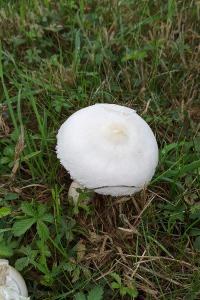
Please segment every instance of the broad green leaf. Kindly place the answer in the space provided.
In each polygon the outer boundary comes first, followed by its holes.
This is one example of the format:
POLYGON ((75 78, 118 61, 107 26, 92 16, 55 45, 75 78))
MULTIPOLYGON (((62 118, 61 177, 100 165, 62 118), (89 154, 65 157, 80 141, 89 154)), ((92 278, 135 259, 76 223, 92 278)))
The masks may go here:
POLYGON ((101 286, 97 286, 95 287, 88 293, 87 300, 102 300, 103 298, 103 288, 101 286))
POLYGON ((196 219, 200 219, 200 204, 195 204, 197 205, 193 205, 190 210, 190 216, 189 214, 190 219, 194 220, 196 219))
POLYGON ((138 296, 138 292, 136 288, 127 288, 129 287, 126 288, 127 294, 128 294, 132 297, 134 298, 138 296))
POLYGON ((20 250, 20 252, 29 257, 34 258, 37 256, 38 252, 38 250, 33 250, 30 245, 26 245, 28 246, 22 246, 20 250))
POLYGON ((110 276, 115 279, 115 282, 116 280, 118 284, 121 285, 121 279, 119 275, 117 273, 113 272, 114 273, 110 273, 110 276))
POLYGON ((19 271, 21 271, 29 265, 30 261, 29 257, 24 257, 17 259, 17 261, 15 263, 15 268, 19 271))
POLYGON ((7 201, 15 200, 18 199, 19 195, 16 193, 8 193, 5 197, 4 199, 7 201))
POLYGON ((120 289, 121 287, 121 285, 120 284, 116 282, 112 282, 111 287, 114 289, 120 289))
POLYGON ((10 214, 11 214, 11 209, 6 207, 2 207, 1 209, 0 207, 0 218, 4 217, 10 214))
POLYGON ((21 208, 24 213, 25 214, 29 216, 34 216, 35 214, 35 210, 32 204, 33 203, 23 202, 21 206, 21 208))
POLYGON ((48 227, 43 223, 45 222, 39 221, 37 223, 37 230, 39 237, 43 240, 47 240, 49 237, 49 231, 48 227))
POLYGON ((45 257, 49 257, 51 256, 51 252, 50 251, 47 242, 46 244, 44 240, 39 240, 37 241, 36 242, 36 243, 38 247, 40 254, 42 254, 43 258, 45 255, 45 257))
POLYGON ((47 266, 40 263, 36 263, 35 261, 34 265, 38 270, 44 274, 47 274, 49 270, 48 271, 47 266))
POLYGON ((127 293, 127 288, 123 286, 121 286, 120 290, 120 294, 121 296, 125 296, 127 293))
POLYGON ((53 222, 53 216, 49 213, 45 213, 42 217, 41 215, 42 220, 46 222, 51 223, 53 222))
POLYGON ((8 245, 3 241, 1 241, 0 244, 0 257, 9 257, 13 255, 13 251, 12 247, 8 245))
POLYGON ((20 236, 24 234, 28 229, 30 229, 35 222, 35 219, 33 218, 28 218, 30 219, 25 219, 16 221, 13 226, 13 232, 15 236, 20 236))
POLYGON ((38 213, 41 217, 42 216, 46 213, 48 209, 47 205, 39 203, 38 208, 37 206, 38 213))

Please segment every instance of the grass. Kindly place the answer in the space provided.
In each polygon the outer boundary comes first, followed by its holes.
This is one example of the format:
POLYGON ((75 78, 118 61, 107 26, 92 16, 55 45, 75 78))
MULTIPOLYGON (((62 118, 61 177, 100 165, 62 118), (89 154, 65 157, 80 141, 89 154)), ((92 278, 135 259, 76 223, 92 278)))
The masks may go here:
POLYGON ((200 140, 199 57, 199 36, 200 2, 192 0, 171 0, 165 1, 129 0, 77 1, 76 0, 0 1, 0 80, 0 224, 0 256, 8 259, 24 276, 32 299, 55 300, 68 299, 87 300, 114 299, 177 299, 194 300, 200 298, 200 206, 199 202, 200 192, 200 140), (60 166, 55 153, 56 133, 62 122, 74 111, 97 102, 116 103, 134 108, 150 125, 157 136, 160 152, 160 162, 151 184, 148 189, 132 197, 115 199, 96 195, 92 205, 79 207, 75 210, 68 205, 67 196, 70 179, 66 171, 60 166))

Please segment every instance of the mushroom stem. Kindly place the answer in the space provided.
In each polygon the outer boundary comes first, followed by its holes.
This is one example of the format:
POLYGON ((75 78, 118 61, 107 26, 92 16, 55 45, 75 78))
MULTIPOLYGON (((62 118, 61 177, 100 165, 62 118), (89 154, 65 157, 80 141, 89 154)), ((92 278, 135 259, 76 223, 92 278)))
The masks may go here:
POLYGON ((80 197, 80 192, 77 190, 82 190, 85 188, 77 182, 75 181, 73 181, 70 186, 69 189, 68 194, 68 198, 73 204, 77 204, 78 203, 79 195, 80 197))
MULTIPOLYGON (((77 205, 79 200, 80 200, 81 191, 82 192, 86 191, 85 190, 85 187, 78 183, 79 182, 73 181, 70 186, 69 189, 68 194, 68 198, 70 202, 74 205, 77 205)), ((88 196, 86 195, 83 200, 82 202, 85 204, 88 204, 92 199, 92 195, 90 196, 89 194, 88 196)))

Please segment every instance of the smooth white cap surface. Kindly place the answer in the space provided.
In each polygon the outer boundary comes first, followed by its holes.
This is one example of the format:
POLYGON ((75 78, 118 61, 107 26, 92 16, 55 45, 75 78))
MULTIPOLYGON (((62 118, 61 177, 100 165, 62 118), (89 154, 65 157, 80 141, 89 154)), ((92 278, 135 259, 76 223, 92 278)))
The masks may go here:
POLYGON ((0 259, 0 283, 1 281, 0 290, 0 300, 14 300, 12 299, 19 300, 29 300, 27 288, 24 280, 20 273, 17 270, 10 266, 8 261, 4 259, 0 259))
POLYGON ((96 104, 80 110, 71 115, 62 125, 58 131, 57 140, 57 155, 61 163, 67 170, 70 174, 72 178, 82 185, 90 189, 94 189, 97 193, 116 196, 125 195, 130 195, 142 189, 151 179, 154 174, 158 161, 158 148, 156 140, 151 129, 145 121, 133 110, 129 108, 112 104, 96 104))

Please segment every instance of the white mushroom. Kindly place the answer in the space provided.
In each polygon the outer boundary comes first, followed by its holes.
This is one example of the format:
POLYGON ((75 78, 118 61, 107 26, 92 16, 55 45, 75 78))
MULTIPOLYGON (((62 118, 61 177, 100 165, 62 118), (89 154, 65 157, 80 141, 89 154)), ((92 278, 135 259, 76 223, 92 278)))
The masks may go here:
POLYGON ((3 259, 0 259, 0 300, 29 300, 27 288, 24 280, 18 271, 9 265, 8 261, 3 259))
POLYGON ((100 194, 116 196, 129 195, 136 193, 145 187, 150 181, 155 171, 158 161, 158 146, 154 135, 151 129, 145 121, 133 110, 129 108, 112 104, 97 104, 81 109, 73 114, 63 123, 58 132, 57 139, 57 155, 61 163, 71 175, 72 179, 84 187, 91 189, 100 194))

